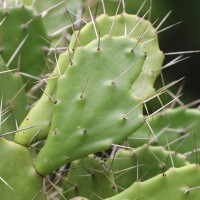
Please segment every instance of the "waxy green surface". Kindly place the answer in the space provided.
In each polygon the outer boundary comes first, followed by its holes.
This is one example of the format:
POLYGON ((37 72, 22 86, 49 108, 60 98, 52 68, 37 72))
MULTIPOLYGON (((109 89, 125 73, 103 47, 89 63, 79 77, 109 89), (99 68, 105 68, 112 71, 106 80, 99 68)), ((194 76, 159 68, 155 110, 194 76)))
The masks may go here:
POLYGON ((26 200, 30 199, 43 200, 45 199, 43 192, 42 194, 43 181, 42 177, 37 174, 33 166, 32 159, 30 153, 26 147, 22 146, 10 141, 8 141, 1 137, 0 140, 0 160, 1 158, 0 167, 0 193, 1 199, 10 200, 14 199, 17 200, 26 200))
POLYGON ((67 199, 71 199, 72 197, 81 196, 85 197, 89 199, 98 200, 100 196, 102 199, 116 195, 118 192, 114 181, 114 177, 112 172, 105 162, 99 158, 94 156, 95 155, 89 155, 89 156, 80 160, 73 161, 70 166, 67 176, 63 178, 63 193, 66 198, 67 199))
POLYGON ((0 41, 1 55, 4 61, 8 64, 11 69, 19 68, 20 71, 29 74, 33 76, 40 76, 43 70, 47 69, 44 56, 45 56, 46 52, 44 51, 49 45, 47 41, 51 41, 50 40, 44 27, 44 25, 41 16, 36 14, 34 10, 28 7, 24 6, 18 7, 0 8, 0 21, 4 20, 3 21, 0 27, 0 31, 1 35, 0 41))
POLYGON ((200 143, 200 123, 199 125, 200 119, 200 111, 194 108, 188 109, 178 107, 174 109, 166 109, 163 111, 154 115, 148 119, 148 123, 149 123, 156 137, 154 137, 152 132, 147 124, 145 124, 139 129, 129 137, 128 142, 131 147, 137 147, 142 145, 145 143, 149 143, 153 145, 164 146, 165 148, 169 148, 174 151, 184 154, 188 157, 188 161, 194 163, 199 163, 200 159, 200 156, 198 152, 196 153, 200 143))
POLYGON ((143 46, 147 58, 144 63, 141 74, 140 75, 132 88, 133 94, 144 100, 151 96, 155 94, 155 90, 153 86, 155 81, 157 77, 160 73, 162 65, 164 58, 162 51, 160 51, 159 47, 157 31, 149 21, 141 18, 136 15, 132 15, 124 13, 115 16, 110 16, 103 14, 99 16, 99 17, 95 19, 95 29, 92 22, 85 25, 81 30, 81 31, 76 33, 72 38, 70 44, 71 48, 75 47, 79 45, 83 46, 87 44, 92 40, 96 38, 99 33, 101 37, 102 35, 109 34, 113 36, 129 35, 129 37, 137 39, 139 43, 143 46), (94 32, 96 27, 96 33, 94 32))
POLYGON ((143 145, 143 146, 130 150, 120 149, 115 155, 114 160, 109 160, 109 163, 113 171, 115 178, 115 182, 118 187, 119 193, 126 189, 135 182, 140 181, 144 181, 164 172, 173 166, 177 167, 181 167, 190 164, 186 160, 186 156, 170 151, 165 150, 162 146, 153 146, 143 145))
POLYGON ((155 177, 143 182, 136 182, 126 190, 123 192, 117 195, 110 198, 105 199, 107 200, 132 200, 139 199, 150 200, 161 199, 166 200, 170 199, 183 200, 198 200, 200 197, 199 187, 200 177, 200 168, 198 165, 192 164, 194 165, 190 165, 179 168, 171 168, 164 174, 166 175, 161 174, 155 177))
MULTIPOLYGON (((17 75, 17 71, 8 71, 10 70, 0 58, 0 92, 1 110, 1 134, 5 134, 11 131, 15 131, 16 129, 16 123, 19 124, 27 114, 27 100, 23 82, 21 77, 18 73, 17 75)), ((7 136, 8 140, 9 139, 13 138, 13 134, 7 136)))
POLYGON ((100 39, 100 50, 98 50, 98 41, 93 42, 84 47, 76 49, 73 59, 73 64, 68 67, 64 75, 59 79, 57 91, 57 103, 55 107, 51 128, 46 142, 44 146, 41 150, 36 160, 35 165, 37 171, 41 174, 48 174, 60 167, 64 164, 83 157, 89 154, 107 149, 114 143, 119 143, 126 139, 128 136, 143 124, 144 120, 142 112, 142 105, 138 105, 141 101, 131 93, 131 89, 140 73, 144 62, 145 56, 142 46, 138 43, 133 53, 131 50, 137 41, 126 36, 116 37, 111 37, 107 35, 100 39), (137 106, 131 114, 127 116, 125 115, 136 106, 137 106), (128 72, 121 76, 127 69, 128 72))
POLYGON ((60 55, 56 68, 48 78, 48 82, 44 92, 42 96, 38 101, 34 107, 32 108, 19 127, 19 130, 23 130, 24 131, 20 131, 15 134, 15 142, 16 142, 23 145, 29 145, 38 141, 46 139, 51 123, 53 114, 54 106, 57 100, 56 99, 57 85, 58 79, 65 71, 70 63, 70 59, 68 55, 68 53, 64 53, 60 55), (28 128, 31 127, 33 128, 28 128))

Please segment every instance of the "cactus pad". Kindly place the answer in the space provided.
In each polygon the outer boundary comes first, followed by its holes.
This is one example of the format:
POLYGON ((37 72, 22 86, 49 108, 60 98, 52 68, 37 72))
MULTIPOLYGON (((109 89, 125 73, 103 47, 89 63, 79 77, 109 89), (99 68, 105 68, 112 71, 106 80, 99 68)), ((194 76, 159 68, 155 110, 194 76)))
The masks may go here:
POLYGON ((89 199, 98 200, 100 196, 103 199, 117 194, 117 190, 114 182, 114 178, 112 173, 109 169, 105 162, 104 162, 98 158, 92 155, 89 155, 89 156, 80 160, 74 161, 71 164, 67 176, 63 182, 63 194, 64 192, 66 198, 69 199, 73 197, 79 196, 83 196, 89 199))
POLYGON ((57 91, 57 103, 55 107, 51 128, 45 145, 40 152, 36 160, 35 165, 38 172, 42 174, 47 174, 58 168, 64 164, 83 157, 92 153, 107 149, 114 143, 120 143, 145 122, 144 121, 142 111, 142 105, 140 106, 140 100, 133 95, 130 91, 132 86, 140 73, 145 57, 143 49, 138 43, 134 51, 131 51, 134 45, 137 41, 126 36, 115 37, 106 36, 100 39, 100 50, 98 50, 98 45, 99 41, 95 41, 84 47, 78 48, 75 53, 73 59, 73 64, 68 67, 64 75, 59 79, 57 91), (126 118, 126 114, 135 106, 137 106, 135 110, 126 118), (58 149, 55 152, 54 148, 58 149))
POLYGON ((32 199, 43 200, 45 199, 44 195, 42 194, 43 180, 36 172, 32 164, 32 160, 29 152, 27 148, 9 141, 8 141, 1 137, 0 140, 0 156, 1 160, 0 165, 0 184, 1 198, 7 200, 9 199, 22 200, 32 199))

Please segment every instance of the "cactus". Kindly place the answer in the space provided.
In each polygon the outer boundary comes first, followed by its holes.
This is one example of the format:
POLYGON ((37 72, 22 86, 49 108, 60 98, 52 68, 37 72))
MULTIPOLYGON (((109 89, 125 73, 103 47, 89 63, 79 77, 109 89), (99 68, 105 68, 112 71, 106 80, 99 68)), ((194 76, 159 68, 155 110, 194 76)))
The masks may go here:
MULTIPOLYGON (((127 35, 129 32, 131 38, 138 38, 138 42, 142 43, 144 47, 146 54, 149 58, 145 61, 142 72, 135 83, 132 88, 132 93, 143 99, 145 99, 150 96, 154 94, 155 90, 153 87, 155 80, 159 73, 163 60, 163 55, 159 48, 156 31, 148 21, 141 18, 135 15, 130 15, 123 13, 125 14, 116 16, 115 24, 112 31, 112 36, 117 36, 124 35, 125 23, 126 27, 127 35), (142 34, 145 29, 144 38, 139 38, 142 34), (134 30, 133 27, 137 27, 134 30)), ((34 141, 45 139, 47 136, 49 128, 53 114, 53 105, 46 94, 48 94, 52 99, 56 98, 56 91, 57 86, 56 81, 59 80, 55 78, 54 81, 49 81, 47 85, 46 89, 43 95, 34 108, 32 109, 27 117, 29 119, 27 123, 26 119, 20 126, 20 129, 23 129, 31 125, 38 126, 35 128, 26 130, 17 134, 15 141, 21 144, 25 145, 30 144, 30 141, 33 142, 32 139, 37 132, 37 139, 34 141), (36 115, 41 115, 43 118, 35 118, 36 115), (44 112, 47 106, 49 112, 44 112), (49 82, 54 82, 53 85, 54 88, 52 90, 52 84, 49 82), (45 107, 44 102, 46 105, 45 107)), ((81 45, 85 45, 87 44, 96 38, 96 37, 92 21, 82 28, 80 33, 78 37, 78 40, 81 45)), ((97 28, 101 31, 101 36, 108 34, 111 28, 114 17, 109 17, 105 15, 102 15, 96 19, 97 28)), ((60 74, 64 73, 67 67, 67 64, 65 65, 60 62, 53 73, 56 77, 59 75, 57 70, 60 69, 60 74)), ((74 49, 77 44, 77 33, 74 33, 70 43, 70 49, 74 49)), ((71 60, 73 56, 73 51, 70 51, 70 58, 71 60)), ((69 59, 67 54, 65 59, 69 59)), ((64 58, 63 54, 60 59, 64 58)))
POLYGON ((200 138, 199 134, 200 128, 199 124, 200 116, 200 111, 197 109, 187 109, 180 107, 173 109, 167 109, 162 112, 156 114, 149 118, 148 121, 150 125, 155 134, 155 138, 152 134, 147 124, 145 124, 142 128, 138 130, 129 138, 128 142, 130 146, 135 147, 139 146, 145 143, 150 143, 156 145, 168 147, 168 144, 171 150, 185 154, 188 158, 189 161, 193 163, 197 163, 200 157, 196 152, 200 142, 200 138), (145 140, 143 139, 139 140, 138 138, 146 138, 145 140))
MULTIPOLYGON (((144 100, 151 96, 155 94, 155 90, 153 86, 157 76, 160 74, 160 70, 163 62, 164 57, 162 52, 160 51, 158 41, 156 29, 154 29, 152 24, 148 21, 138 17, 137 15, 131 15, 124 13, 111 17, 104 14, 98 17, 95 21, 96 27, 96 31, 99 31, 101 36, 106 35, 104 34, 109 34, 113 36, 128 35, 129 37, 137 39, 139 43, 141 43, 144 48, 145 53, 147 58, 144 63, 142 71, 138 79, 133 86, 132 89, 133 94, 144 100)), ((93 23, 92 22, 85 25, 81 30, 79 34, 78 33, 74 34, 71 40, 70 45, 71 49, 79 45, 77 44, 84 45, 88 44, 91 40, 96 38, 96 36, 93 23), (77 40, 77 34, 78 36, 78 43, 77 40)))
POLYGON ((8 141, 1 137, 0 140, 0 156, 1 160, 0 167, 0 177, 1 199, 14 199, 18 200, 29 199, 36 199, 41 200, 45 199, 44 195, 42 192, 43 178, 36 173, 32 164, 32 159, 30 154, 27 148, 12 142, 13 141, 8 141))
MULTIPOLYGON (((1 128, 1 133, 6 134, 9 132, 17 130, 16 129, 16 123, 20 124, 24 117, 26 116, 27 112, 27 100, 23 82, 21 77, 16 71, 12 71, 7 67, 6 67, 4 62, 0 59, 0 86, 1 112, 1 120, 0 124, 1 128)), ((9 139, 13 138, 13 134, 11 135, 6 135, 7 139, 9 139)))
POLYGON ((31 144, 41 140, 46 139, 47 134, 49 130, 49 128, 51 124, 53 113, 54 104, 56 103, 57 79, 58 81, 59 76, 64 73, 65 68, 70 64, 70 59, 67 53, 64 53, 60 55, 57 66, 53 72, 49 77, 48 83, 46 88, 42 96, 38 101, 36 104, 30 111, 21 124, 19 128, 19 130, 23 130, 18 132, 17 132, 15 136, 15 142, 16 142, 23 145, 31 145, 31 144), (30 127, 34 127, 29 129, 26 129, 30 127))
POLYGON ((128 200, 139 199, 149 199, 147 200, 161 199, 161 198, 165 200, 170 199, 174 199, 178 200, 189 199, 198 200, 200 197, 199 187, 200 175, 200 169, 198 165, 192 164, 194 165, 190 165, 179 168, 172 168, 163 174, 158 175, 146 181, 142 182, 136 182, 126 190, 119 194, 110 198, 105 199, 108 200, 119 200, 124 199, 128 200))
POLYGON ((112 144, 121 142, 144 122, 142 111, 142 106, 138 106, 128 117, 126 115, 131 109, 139 104, 140 100, 130 93, 130 89, 140 73, 144 60, 144 52, 142 47, 138 43, 133 53, 131 50, 138 41, 128 38, 127 36, 115 37, 105 36, 100 39, 100 50, 98 50, 98 45, 99 41, 95 41, 83 47, 77 49, 73 58, 73 64, 68 67, 64 75, 59 79, 57 91, 57 104, 55 105, 54 116, 52 122, 50 131, 45 145, 40 152, 36 160, 35 165, 37 171, 42 174, 47 174, 60 167, 64 164, 83 157, 91 153, 97 152, 109 148, 112 144), (52 146, 58 145, 57 151, 52 151, 52 146), (121 77, 121 74, 127 71, 130 71, 123 76, 127 77, 121 77), (112 52, 114 56, 112 58, 108 55, 112 52), (73 148, 77 149, 76 153, 73 148))
POLYGON ((66 179, 64 176, 63 187, 63 193, 67 199, 78 196, 83 196, 89 199, 99 199, 100 197, 103 199, 117 194, 117 190, 115 184, 113 175, 109 168, 104 161, 93 155, 89 155, 89 156, 80 160, 73 161, 71 164, 66 179))
POLYGON ((50 40, 45 29, 40 15, 36 15, 34 11, 30 8, 25 6, 19 6, 15 7, 1 8, 0 11, 0 20, 2 23, 0 27, 1 37, 0 43, 1 53, 2 58, 11 69, 15 69, 19 68, 21 72, 28 74, 34 77, 34 76, 38 77, 42 74, 41 72, 47 69, 46 66, 44 57, 45 53, 44 49, 48 48, 49 44, 45 40, 49 41, 50 40))
MULTIPOLYGON (((0 69, 0 156, 1 160, 0 169, 0 187, 2 199, 47 199, 51 200, 64 199, 78 200, 95 199, 167 199, 199 199, 199 166, 190 163, 198 163, 199 159, 199 111, 181 103, 181 107, 162 110, 175 101, 180 102, 177 97, 164 106, 161 100, 160 95, 170 88, 176 81, 158 90, 154 84, 162 69, 164 55, 159 47, 157 31, 169 15, 169 12, 155 29, 156 21, 152 23, 146 19, 148 14, 150 20, 150 9, 142 17, 126 13, 126 5, 132 5, 133 1, 128 4, 123 0, 98 1, 95 9, 93 0, 87 7, 81 0, 73 1, 48 0, 48 1, 33 0, 22 1, 9 0, 0 2, 0 69), (163 106, 152 114, 148 102, 156 97, 163 106), (85 18, 76 15, 76 5, 80 6, 85 18), (112 12, 114 8, 115 16, 109 16, 105 11, 112 12), (36 85, 29 77, 39 81, 36 85), (47 70, 47 64, 51 74, 46 74, 47 70), (98 16, 100 9, 104 14, 98 16), (106 6, 114 5, 110 10, 106 6), (31 108, 26 116, 27 108, 31 108), (12 140, 15 132, 14 142, 6 139, 12 140), (79 21, 84 21, 84 27, 79 21), (73 28, 68 32, 67 27, 73 28), (47 82, 46 87, 42 84, 47 82), (90 18, 90 22, 86 22, 90 18)), ((171 65, 182 60, 180 56, 165 66, 171 65)), ((145 1, 137 13, 145 6, 145 1)))
POLYGON ((190 164, 186 160, 186 156, 172 152, 167 151, 161 146, 154 147, 154 146, 143 145, 137 148, 131 150, 120 149, 115 155, 114 159, 108 161, 112 169, 115 176, 115 182, 120 192, 129 187, 134 182, 140 181, 140 180, 144 181, 149 179, 163 172, 173 166, 177 167, 181 167, 190 164))

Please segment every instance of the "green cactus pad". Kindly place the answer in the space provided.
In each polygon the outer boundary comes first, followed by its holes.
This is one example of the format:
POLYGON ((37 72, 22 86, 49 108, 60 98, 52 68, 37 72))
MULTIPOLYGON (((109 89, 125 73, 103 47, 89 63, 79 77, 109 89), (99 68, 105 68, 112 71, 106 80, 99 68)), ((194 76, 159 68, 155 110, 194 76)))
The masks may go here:
POLYGON ((40 76, 42 71, 46 66, 44 56, 45 54, 44 49, 50 45, 44 40, 50 40, 45 29, 42 21, 41 16, 35 14, 34 10, 24 6, 20 7, 0 8, 0 21, 4 20, 0 28, 1 36, 0 41, 1 55, 3 59, 11 69, 19 68, 23 72, 30 74, 34 76, 40 76))
POLYGON ((117 194, 118 193, 114 182, 114 178, 112 173, 109 169, 105 162, 96 157, 92 155, 89 156, 80 160, 74 161, 71 164, 66 179, 64 176, 63 187, 63 193, 67 199, 69 199, 78 196, 83 196, 89 199, 98 200, 100 196, 103 199, 117 194))
POLYGON ((164 175, 162 174, 143 182, 136 182, 126 190, 119 194, 110 198, 105 199, 108 200, 134 200, 138 199, 149 200, 161 199, 166 200, 170 199, 183 200, 200 200, 200 185, 199 187, 200 179, 200 167, 194 164, 178 168, 172 168, 167 171, 164 175))
POLYGON ((115 176, 115 182, 118 188, 119 192, 120 192, 127 188, 135 182, 140 181, 144 181, 157 175, 163 172, 173 166, 177 167, 181 167, 190 164, 186 160, 186 156, 172 152, 167 151, 162 147, 157 147, 145 145, 132 150, 126 150, 120 149, 115 155, 113 161, 109 160, 112 169, 115 176))
POLYGON ((43 179, 36 173, 34 168, 32 164, 32 160, 29 152, 27 148, 12 142, 8 141, 1 137, 0 140, 0 156, 1 160, 0 165, 0 183, 1 199, 10 200, 14 199, 17 200, 25 200, 32 199, 41 200, 45 199, 45 198, 42 192, 43 183, 43 179))
MULTIPOLYGON (((2 101, 1 122, 1 133, 5 133, 16 130, 16 121, 19 125, 27 113, 27 107, 26 109, 27 104, 27 100, 25 90, 23 86, 23 82, 21 76, 16 73, 18 72, 14 71, 9 71, 9 68, 5 66, 5 65, 1 59, 0 57, 0 101, 2 101)), ((7 138, 13 138, 12 136, 8 136, 7 138)))
MULTIPOLYGON (((30 141, 35 142, 39 140, 46 139, 47 135, 48 135, 49 125, 51 123, 53 112, 53 106, 52 101, 49 100, 46 94, 50 95, 54 99, 56 98, 57 84, 58 79, 54 78, 56 79, 49 81, 45 90, 45 93, 30 112, 19 128, 24 128, 36 125, 37 127, 29 129, 25 131, 17 133, 15 140, 18 144, 26 145, 30 144, 30 141), (32 140, 35 134, 38 136, 33 140, 32 140)), ((163 54, 159 49, 156 31, 153 27, 152 29, 150 22, 143 19, 141 23, 130 36, 133 38, 138 38, 142 33, 146 27, 150 27, 149 31, 145 35, 145 36, 141 41, 141 43, 146 42, 152 39, 155 39, 150 42, 143 45, 145 50, 148 54, 145 56, 150 56, 147 61, 144 62, 143 70, 140 74, 139 78, 134 84, 132 88, 132 93, 144 99, 154 92, 153 84, 159 72, 153 74, 152 70, 156 70, 160 69, 163 61, 163 54)), ((134 15, 129 15, 124 13, 123 15, 118 15, 116 18, 115 25, 112 32, 112 35, 124 35, 124 28, 126 22, 127 30, 127 34, 135 26, 140 18, 134 15)), ((91 22, 84 26, 79 35, 79 40, 82 45, 85 45, 92 41, 96 37, 92 23, 91 22)), ((96 24, 101 31, 102 36, 109 32, 111 25, 113 21, 114 17, 109 17, 105 15, 102 15, 96 19, 96 24)), ((62 64, 63 62, 59 64, 60 74, 63 74, 65 72, 67 64, 62 64)), ((70 43, 71 48, 73 48, 76 42, 76 38, 74 35, 70 43)), ((57 76, 58 74, 58 65, 53 74, 53 76, 57 76)), ((67 61, 65 62, 69 63, 69 56, 65 53, 67 61)), ((73 54, 71 50, 70 57, 72 60, 73 54)), ((64 56, 60 56, 63 57, 64 61, 64 56)), ((59 60, 62 60, 60 57, 59 60)), ((49 78, 53 77, 51 76, 49 78)))
POLYGON ((126 139, 129 135, 142 125, 144 121, 141 102, 130 91, 132 86, 140 73, 145 58, 143 48, 138 44, 134 52, 130 51, 137 41, 126 36, 116 37, 113 38, 107 35, 100 39, 100 50, 98 50, 98 45, 99 41, 95 41, 84 47, 78 48, 75 53, 73 59, 73 65, 69 66, 63 76, 59 79, 57 91, 57 103, 55 107, 51 128, 45 145, 40 152, 36 160, 35 165, 38 172, 42 174, 47 174, 58 168, 64 164, 81 158, 92 153, 107 149, 114 143, 119 143, 126 139), (126 114, 136 106, 136 108, 125 118, 126 114))
POLYGON ((56 103, 56 99, 57 83, 59 75, 64 73, 67 67, 70 63, 70 59, 68 55, 68 53, 64 53, 60 55, 57 66, 53 72, 49 77, 49 79, 45 90, 42 96, 38 101, 34 107, 32 108, 19 127, 19 130, 23 130, 16 133, 15 138, 15 142, 16 142, 23 145, 29 145, 33 143, 41 140, 46 139, 50 126, 52 120, 54 104, 56 103), (29 128, 29 127, 33 127, 34 128, 29 128))
MULTIPOLYGON (((156 29, 153 28, 151 23, 144 19, 140 18, 136 15, 132 15, 124 13, 119 15, 110 17, 104 14, 95 19, 96 28, 97 32, 100 31, 100 35, 102 36, 109 33, 112 26, 111 36, 118 36, 127 34, 131 33, 129 36, 132 38, 138 39, 143 46, 146 53, 147 58, 144 63, 142 71, 140 75, 132 88, 133 95, 136 95, 144 100, 156 93, 153 86, 156 79, 160 72, 162 65, 164 57, 163 53, 160 51, 158 41, 156 29), (145 34, 140 41, 140 37, 145 31, 145 34)), ((88 44, 92 40, 96 38, 93 22, 90 22, 81 29, 80 33, 73 36, 70 42, 70 45, 72 48, 78 46, 77 38, 78 34, 78 41, 82 46, 88 44)))
POLYGON ((158 113, 154 115, 148 119, 148 123, 149 123, 156 136, 156 138, 153 136, 147 124, 145 124, 139 129, 130 137, 128 141, 129 145, 133 147, 137 147, 145 143, 150 143, 154 145, 164 146, 168 149, 167 139, 171 150, 187 155, 190 162, 195 163, 200 161, 200 154, 195 152, 198 148, 200 143, 200 134, 199 136, 200 128, 199 122, 200 120, 200 111, 197 109, 186 109, 179 107, 174 109, 167 109, 162 112, 158 113))

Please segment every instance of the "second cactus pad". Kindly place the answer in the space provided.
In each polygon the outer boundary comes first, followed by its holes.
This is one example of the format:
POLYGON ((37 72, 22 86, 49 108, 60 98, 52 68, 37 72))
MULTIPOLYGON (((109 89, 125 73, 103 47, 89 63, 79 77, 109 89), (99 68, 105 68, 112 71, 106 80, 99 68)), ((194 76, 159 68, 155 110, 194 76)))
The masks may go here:
POLYGON ((121 193, 110 198, 105 199, 107 200, 134 200, 138 199, 150 200, 161 199, 166 200, 170 199, 183 200, 200 200, 199 186, 200 178, 200 167, 194 164, 178 168, 170 168, 164 175, 160 174, 146 181, 142 182, 136 182, 131 186, 125 190, 121 193))
POLYGON ((89 198, 87 199, 99 200, 99 196, 102 199, 115 195, 118 193, 115 185, 113 173, 112 172, 105 162, 99 158, 93 155, 89 155, 89 156, 84 158, 80 160, 73 161, 70 166, 70 168, 66 178, 64 176, 63 187, 63 192, 67 200, 77 196, 83 196, 89 198))
POLYGON ((97 40, 93 41, 84 47, 77 48, 73 58, 73 64, 68 67, 64 75, 59 78, 57 92, 57 103, 55 107, 51 128, 46 142, 39 154, 35 163, 36 170, 41 174, 48 174, 65 164, 77 159, 84 157, 89 154, 107 149, 114 143, 119 143, 126 139, 129 135, 142 125, 144 121, 142 106, 140 100, 131 93, 131 89, 139 75, 144 64, 145 54, 143 48, 137 41, 126 36, 112 37, 107 35, 97 40), (132 49, 137 42, 133 53, 132 49))
POLYGON ((35 14, 34 10, 25 6, 20 7, 2 8, 0 10, 0 20, 2 23, 0 27, 1 34, 0 45, 1 51, 1 55, 3 59, 11 69, 19 68, 23 72, 30 74, 34 76, 39 76, 45 65, 44 53, 43 52, 44 48, 48 47, 50 45, 44 40, 50 40, 45 29, 42 21, 41 16, 35 14))

